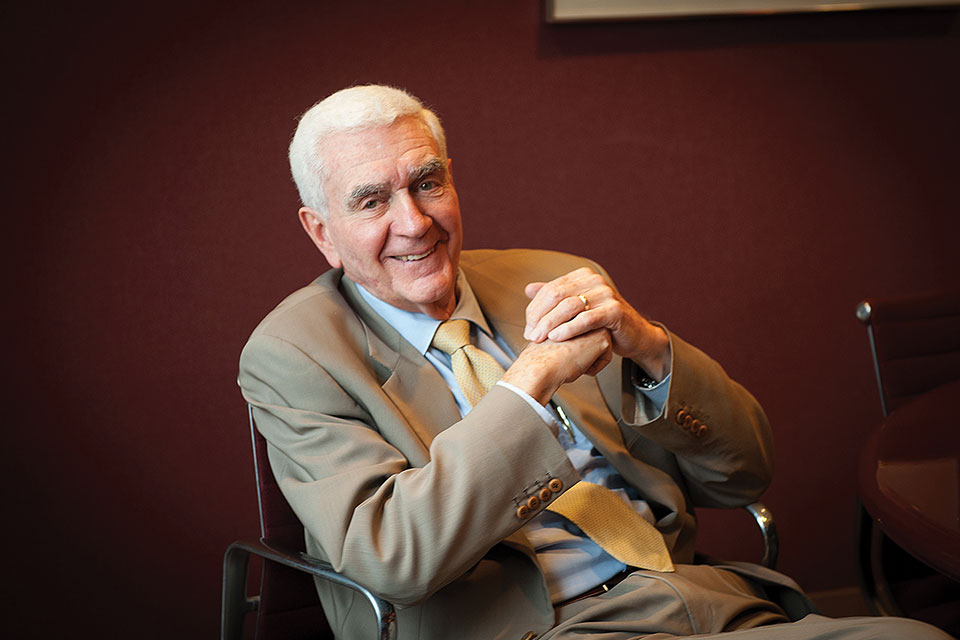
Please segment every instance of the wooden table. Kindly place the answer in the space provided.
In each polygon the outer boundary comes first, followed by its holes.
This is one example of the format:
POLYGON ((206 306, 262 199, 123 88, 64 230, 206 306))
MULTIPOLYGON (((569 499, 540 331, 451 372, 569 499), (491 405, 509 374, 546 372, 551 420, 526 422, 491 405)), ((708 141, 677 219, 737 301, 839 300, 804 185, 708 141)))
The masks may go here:
POLYGON ((862 451, 859 469, 859 491, 864 507, 882 531, 900 547, 943 574, 960 581, 960 380, 939 387, 890 413, 869 436, 862 451))

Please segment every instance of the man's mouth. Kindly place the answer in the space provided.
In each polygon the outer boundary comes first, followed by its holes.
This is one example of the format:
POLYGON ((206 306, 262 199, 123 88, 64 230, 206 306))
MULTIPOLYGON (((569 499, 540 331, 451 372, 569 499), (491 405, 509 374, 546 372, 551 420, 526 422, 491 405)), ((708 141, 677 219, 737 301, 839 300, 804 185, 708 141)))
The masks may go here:
POLYGON ((393 256, 396 259, 402 262, 418 261, 423 259, 435 252, 437 248, 437 244, 436 244, 424 253, 393 256))

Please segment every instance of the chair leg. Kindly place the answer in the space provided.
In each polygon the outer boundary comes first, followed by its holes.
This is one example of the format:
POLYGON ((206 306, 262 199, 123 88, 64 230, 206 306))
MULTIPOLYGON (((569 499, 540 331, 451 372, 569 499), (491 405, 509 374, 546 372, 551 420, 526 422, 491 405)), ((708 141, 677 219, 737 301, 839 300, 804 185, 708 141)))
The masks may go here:
POLYGON ((247 574, 250 556, 250 552, 234 543, 227 548, 224 557, 221 603, 221 640, 242 640, 245 615, 255 607, 255 601, 247 598, 246 593, 247 574))
POLYGON ((899 616, 903 615, 892 594, 885 576, 882 557, 885 535, 874 523, 872 518, 858 499, 857 546, 858 570, 861 588, 865 600, 873 615, 886 616, 899 616))

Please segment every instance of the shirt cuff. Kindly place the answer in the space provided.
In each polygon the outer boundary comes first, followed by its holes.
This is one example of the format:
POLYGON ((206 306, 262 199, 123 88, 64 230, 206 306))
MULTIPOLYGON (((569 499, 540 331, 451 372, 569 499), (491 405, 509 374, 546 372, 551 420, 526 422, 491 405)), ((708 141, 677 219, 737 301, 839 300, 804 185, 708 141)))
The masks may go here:
POLYGON ((501 380, 496 383, 498 386, 502 386, 514 392, 527 402, 536 412, 555 435, 558 433, 559 426, 556 420, 546 408, 521 389, 510 383, 501 380))
POLYGON ((660 413, 669 395, 669 382, 671 373, 666 375, 663 379, 651 387, 643 387, 636 385, 633 386, 638 392, 642 394, 655 406, 657 413, 660 413))

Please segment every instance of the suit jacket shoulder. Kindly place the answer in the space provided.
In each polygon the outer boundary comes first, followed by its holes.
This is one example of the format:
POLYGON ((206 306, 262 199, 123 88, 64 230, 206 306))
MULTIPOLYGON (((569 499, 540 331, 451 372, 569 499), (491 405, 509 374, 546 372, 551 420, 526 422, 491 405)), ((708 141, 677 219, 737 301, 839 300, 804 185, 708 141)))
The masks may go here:
POLYGON ((556 251, 533 249, 512 249, 500 250, 484 249, 464 251, 461 258, 461 266, 473 287, 484 286, 477 279, 484 279, 523 286, 526 282, 539 281, 548 281, 582 267, 590 267, 606 275, 604 270, 592 260, 571 254, 556 251))

